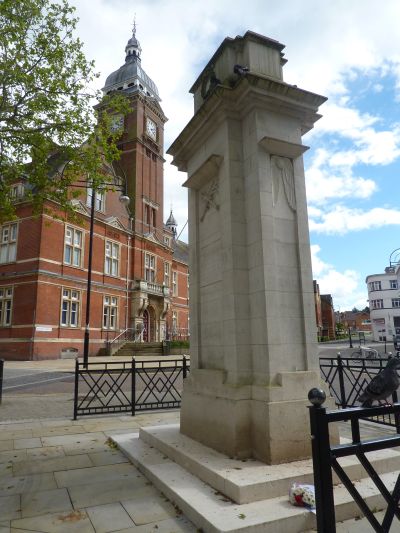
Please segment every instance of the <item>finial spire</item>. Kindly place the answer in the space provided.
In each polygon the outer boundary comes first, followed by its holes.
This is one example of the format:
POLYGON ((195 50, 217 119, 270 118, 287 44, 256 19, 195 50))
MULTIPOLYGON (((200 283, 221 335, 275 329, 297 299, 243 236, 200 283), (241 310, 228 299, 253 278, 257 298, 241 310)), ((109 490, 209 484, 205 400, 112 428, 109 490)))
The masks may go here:
POLYGON ((136 15, 135 13, 133 22, 132 33, 132 37, 129 39, 125 49, 126 55, 125 61, 140 61, 141 48, 139 42, 136 37, 136 31, 137 27, 136 22, 136 15))

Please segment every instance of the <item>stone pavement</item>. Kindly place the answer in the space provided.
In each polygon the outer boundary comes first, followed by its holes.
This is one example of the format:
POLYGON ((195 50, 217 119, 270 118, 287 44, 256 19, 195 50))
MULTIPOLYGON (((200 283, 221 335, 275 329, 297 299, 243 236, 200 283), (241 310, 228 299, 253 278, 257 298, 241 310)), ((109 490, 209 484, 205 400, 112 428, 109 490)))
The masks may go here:
MULTIPOLYGON (((71 421, 73 408, 72 394, 8 394, 3 395, 3 402, 0 406, 0 533, 22 533, 105 532, 167 533, 196 532, 196 528, 154 488, 134 466, 108 440, 110 436, 128 432, 137 432, 141 426, 174 423, 179 420, 179 411, 154 412, 135 416, 82 417, 75 421, 71 421)), ((6 362, 16 368, 27 368, 45 370, 72 371, 74 363, 71 359, 58 361, 6 362)), ((373 530, 364 519, 347 521, 337 525, 337 533, 367 533, 373 530)), ((363 424, 363 438, 372 438, 393 434, 393 429, 373 424, 363 424)), ((341 436, 349 437, 349 427, 341 425, 341 436)), ((399 522, 394 522, 390 532, 400 532, 399 522)))
MULTIPOLYGON (((69 419, 37 420, 22 422, 0 423, 0 533, 44 532, 49 533, 78 532, 82 533, 91 532, 104 533, 113 531, 143 533, 151 532, 166 533, 195 532, 196 528, 169 502, 161 495, 109 440, 110 435, 138 431, 141 426, 176 422, 179 418, 179 411, 168 411, 134 416, 92 417, 73 421, 69 419)), ((45 396, 43 402, 51 409, 55 399, 45 396)))

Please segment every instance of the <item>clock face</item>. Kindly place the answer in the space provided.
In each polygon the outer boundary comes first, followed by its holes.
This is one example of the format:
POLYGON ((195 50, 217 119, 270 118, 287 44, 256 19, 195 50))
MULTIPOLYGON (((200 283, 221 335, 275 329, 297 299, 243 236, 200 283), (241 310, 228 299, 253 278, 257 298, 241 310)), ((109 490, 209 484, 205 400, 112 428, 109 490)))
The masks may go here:
POLYGON ((152 139, 156 141, 157 139, 157 126, 155 122, 148 118, 147 117, 146 124, 146 131, 147 135, 151 137, 152 139))

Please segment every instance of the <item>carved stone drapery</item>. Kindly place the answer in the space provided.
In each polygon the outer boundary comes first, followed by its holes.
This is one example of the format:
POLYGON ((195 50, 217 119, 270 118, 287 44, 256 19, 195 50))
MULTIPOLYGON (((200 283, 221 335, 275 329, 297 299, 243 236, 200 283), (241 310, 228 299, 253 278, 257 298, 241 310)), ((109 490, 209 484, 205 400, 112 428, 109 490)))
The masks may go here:
POLYGON ((283 188, 288 205, 294 211, 296 211, 296 201, 294 177, 293 164, 290 158, 278 156, 271 156, 272 175, 273 197, 273 204, 276 205, 278 198, 281 183, 283 183, 283 188))

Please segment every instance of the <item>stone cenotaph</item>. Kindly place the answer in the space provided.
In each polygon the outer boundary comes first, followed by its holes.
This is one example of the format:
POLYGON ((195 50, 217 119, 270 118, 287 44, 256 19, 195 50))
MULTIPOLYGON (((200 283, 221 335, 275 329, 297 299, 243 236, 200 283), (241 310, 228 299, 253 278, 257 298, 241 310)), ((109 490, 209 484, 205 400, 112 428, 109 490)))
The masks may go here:
POLYGON ((191 365, 190 376, 185 380, 181 413, 180 433, 230 457, 242 459, 254 458, 268 464, 288 462, 311 456, 307 392, 320 383, 316 345, 316 333, 303 155, 307 147, 302 144, 302 137, 320 117, 318 108, 326 98, 283 82, 283 44, 250 31, 243 36, 224 40, 193 85, 195 114, 168 151, 178 169, 188 173, 189 204, 191 365))

